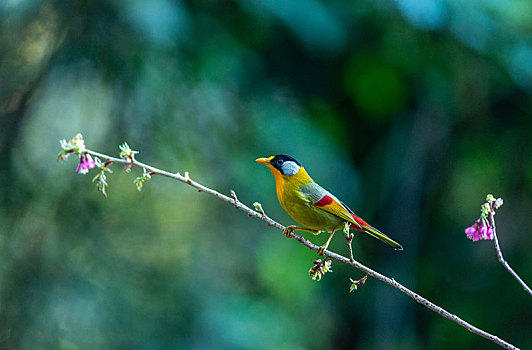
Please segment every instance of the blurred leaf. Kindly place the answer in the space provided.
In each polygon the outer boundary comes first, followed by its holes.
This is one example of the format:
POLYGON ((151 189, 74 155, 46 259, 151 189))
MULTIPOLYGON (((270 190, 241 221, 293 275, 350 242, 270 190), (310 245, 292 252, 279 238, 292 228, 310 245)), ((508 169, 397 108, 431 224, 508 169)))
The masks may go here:
POLYGON ((350 95, 357 108, 363 113, 362 115, 372 121, 381 122, 386 121, 393 117, 406 102, 406 92, 405 87, 397 71, 391 67, 378 62, 374 57, 366 57, 364 58, 354 58, 351 62, 347 69, 345 81, 347 91, 350 95))

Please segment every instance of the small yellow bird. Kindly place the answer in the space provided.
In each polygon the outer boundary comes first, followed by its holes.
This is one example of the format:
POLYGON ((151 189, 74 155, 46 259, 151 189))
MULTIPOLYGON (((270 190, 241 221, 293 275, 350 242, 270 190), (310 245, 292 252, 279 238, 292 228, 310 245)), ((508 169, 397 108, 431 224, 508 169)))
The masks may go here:
POLYGON ((319 247, 318 254, 323 255, 336 231, 347 225, 355 230, 364 232, 380 240, 396 250, 403 250, 401 245, 367 223, 359 217, 341 201, 336 197, 313 181, 306 171, 296 159, 287 155, 280 154, 265 158, 259 158, 255 160, 266 165, 272 173, 275 179, 278 199, 282 207, 293 219, 307 228, 292 225, 287 227, 284 233, 287 237, 295 230, 299 230, 311 232, 316 235, 323 231, 331 233, 325 244, 319 247))

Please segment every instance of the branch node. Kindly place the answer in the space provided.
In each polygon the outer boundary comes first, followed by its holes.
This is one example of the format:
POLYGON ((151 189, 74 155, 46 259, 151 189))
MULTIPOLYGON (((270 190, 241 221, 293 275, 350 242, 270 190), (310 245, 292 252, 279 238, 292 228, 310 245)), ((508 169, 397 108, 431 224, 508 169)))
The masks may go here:
MULTIPOLYGON (((234 201, 234 207, 237 208, 239 207, 240 201, 238 199, 234 190, 231 190, 230 192, 232 197, 234 201)), ((249 216, 251 216, 250 214, 249 216)))
POLYGON ((358 286, 363 286, 368 278, 370 274, 366 274, 365 276, 358 280, 354 280, 350 278, 351 285, 349 291, 350 293, 354 291, 355 290, 357 290, 358 286))

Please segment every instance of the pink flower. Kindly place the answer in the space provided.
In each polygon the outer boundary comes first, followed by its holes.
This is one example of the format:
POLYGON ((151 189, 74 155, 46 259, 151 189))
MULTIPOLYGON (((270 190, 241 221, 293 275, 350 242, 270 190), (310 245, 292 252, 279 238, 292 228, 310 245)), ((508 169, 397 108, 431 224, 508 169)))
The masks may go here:
POLYGON ((495 235, 494 229, 490 223, 490 219, 492 222, 496 211, 503 205, 503 198, 496 198, 491 194, 486 195, 486 202, 481 205, 481 214, 479 219, 477 219, 473 225, 465 229, 465 232, 468 238, 474 241, 485 240, 493 240, 495 235))
POLYGON ((493 239, 493 230, 490 225, 486 223, 488 222, 483 221, 480 230, 480 239, 486 240, 490 240, 493 239))
POLYGON ((488 226, 487 229, 486 234, 486 238, 483 239, 492 240, 494 239, 494 232, 491 226, 488 226))
POLYGON ((82 174, 87 174, 90 169, 95 167, 96 165, 92 158, 89 154, 81 154, 80 157, 80 163, 77 168, 75 172, 82 174))
POLYGON ((480 236, 479 234, 480 234, 478 226, 478 219, 476 223, 471 226, 465 229, 465 232, 468 238, 474 241, 478 241, 480 236))
POLYGON ((494 235, 493 234, 493 230, 486 220, 477 220, 473 225, 465 229, 465 232, 468 238, 474 241, 485 240, 492 240, 494 235))

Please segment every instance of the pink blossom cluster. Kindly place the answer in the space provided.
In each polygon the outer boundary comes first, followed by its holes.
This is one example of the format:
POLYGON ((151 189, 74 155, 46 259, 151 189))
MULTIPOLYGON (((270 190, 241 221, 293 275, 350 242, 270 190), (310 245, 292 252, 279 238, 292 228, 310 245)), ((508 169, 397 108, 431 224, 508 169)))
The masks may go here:
POLYGON ((494 232, 492 228, 488 223, 487 220, 482 220, 478 219, 473 225, 465 229, 465 232, 468 238, 474 241, 485 240, 492 240, 494 237, 494 232))
POLYGON ((488 220, 492 220, 495 213, 503 204, 503 198, 495 198, 492 194, 488 194, 486 198, 486 202, 481 205, 481 214, 479 219, 477 219, 473 225, 465 229, 465 232, 468 238, 474 241, 485 240, 493 240, 495 235, 494 229, 488 220))

